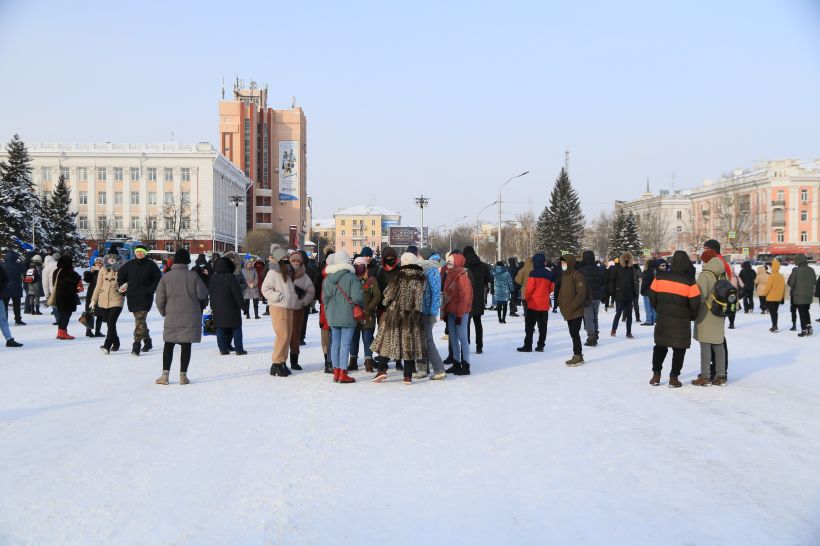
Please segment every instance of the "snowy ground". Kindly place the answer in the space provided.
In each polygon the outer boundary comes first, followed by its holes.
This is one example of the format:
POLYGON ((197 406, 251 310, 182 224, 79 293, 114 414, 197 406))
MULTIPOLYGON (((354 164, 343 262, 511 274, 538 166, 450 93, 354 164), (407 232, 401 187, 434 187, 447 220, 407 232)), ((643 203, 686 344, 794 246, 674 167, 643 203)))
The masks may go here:
MULTIPOLYGON (((690 386, 698 370, 695 351, 688 353, 680 390, 649 386, 652 328, 635 326, 636 340, 603 337, 601 346, 586 351, 586 365, 569 370, 570 340, 560 315, 551 315, 547 353, 518 354, 524 320, 512 318, 500 326, 491 313, 485 316, 485 355, 472 357, 473 376, 404 386, 394 370, 388 383, 372 384, 361 371, 355 385, 336 385, 323 373, 314 314, 303 356, 305 371, 283 379, 268 376, 272 330, 266 319, 246 323, 247 357, 219 356, 212 336, 194 349, 190 386, 179 387, 176 362, 169 387, 153 384, 161 368, 160 350, 135 359, 125 351, 105 357, 98 352, 99 339, 56 342, 49 317, 26 317, 30 325, 13 329, 24 349, 0 351, 0 544, 306 544, 622 544, 723 545, 820 544, 820 335, 800 340, 793 332, 768 333, 768 316, 739 314, 737 330, 729 332, 730 383, 726 388, 690 386)), ((161 342, 161 321, 155 310, 149 318, 156 344, 161 342)), ((130 343, 131 315, 120 321, 124 350, 130 343)), ((608 331, 612 313, 601 313, 601 332, 608 331)), ((75 316, 70 332, 82 333, 75 316)))

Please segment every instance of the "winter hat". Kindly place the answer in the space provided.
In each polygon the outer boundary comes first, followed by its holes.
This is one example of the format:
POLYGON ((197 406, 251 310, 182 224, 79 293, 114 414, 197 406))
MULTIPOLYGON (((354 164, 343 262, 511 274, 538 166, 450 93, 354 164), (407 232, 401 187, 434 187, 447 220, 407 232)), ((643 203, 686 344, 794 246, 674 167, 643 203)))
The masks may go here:
POLYGON ((418 250, 417 246, 413 245, 409 245, 406 250, 406 253, 412 253, 412 254, 417 256, 418 254, 418 250))
POLYGON ((287 251, 281 248, 280 244, 273 243, 270 248, 270 256, 273 257, 275 262, 279 262, 280 261, 287 256, 287 251))
POLYGON ((109 255, 114 255, 119 256, 118 248, 116 245, 112 245, 107 253, 109 255))
POLYGON ((182 264, 187 265, 191 263, 190 253, 187 249, 181 248, 175 252, 173 264, 182 264))
POLYGON ((34 255, 31 260, 32 262, 41 263, 43 262, 42 257, 38 255, 34 255))
POLYGON ((719 254, 721 251, 721 246, 720 244, 717 240, 713 239, 709 239, 711 240, 707 240, 704 244, 704 248, 710 249, 715 251, 716 254, 719 254))
POLYGON ((141 244, 137 244, 134 248, 134 252, 141 251, 147 253, 148 251, 147 246, 143 244, 139 243, 141 244))
POLYGON ((363 256, 359 256, 353 261, 354 266, 359 265, 363 265, 368 266, 367 261, 365 257, 363 256))
POLYGON ((706 248, 703 252, 701 256, 701 259, 704 264, 708 263, 711 259, 717 256, 717 254, 715 250, 711 248, 706 248))
POLYGON ((433 254, 435 254, 434 250, 428 247, 424 247, 419 251, 419 255, 422 259, 427 260, 429 260, 433 254))
POLYGON ((361 256, 366 257, 373 257, 373 251, 369 246, 368 248, 367 246, 363 248, 361 252, 361 256))
POLYGON ((408 251, 402 254, 401 259, 401 266, 405 266, 417 264, 418 258, 415 254, 408 251))
POLYGON ((350 257, 345 250, 341 250, 336 252, 327 258, 327 265, 350 264, 350 257))

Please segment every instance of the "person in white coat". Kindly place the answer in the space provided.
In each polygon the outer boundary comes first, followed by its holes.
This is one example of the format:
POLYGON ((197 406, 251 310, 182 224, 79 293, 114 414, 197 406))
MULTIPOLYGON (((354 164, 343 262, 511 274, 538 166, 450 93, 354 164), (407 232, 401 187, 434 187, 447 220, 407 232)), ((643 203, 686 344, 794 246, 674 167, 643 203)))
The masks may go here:
POLYGON ((286 364, 288 357, 288 351, 294 326, 293 321, 293 309, 297 304, 298 299, 293 280, 293 271, 288 259, 287 252, 277 244, 272 244, 269 260, 270 264, 269 271, 265 278, 262 288, 262 292, 269 305, 271 319, 275 335, 270 373, 274 376, 287 377, 291 373, 286 364))
MULTIPOLYGON (((52 255, 47 255, 44 260, 44 265, 42 275, 43 290, 46 302, 48 302, 49 297, 54 288, 53 283, 53 274, 57 267, 57 261, 59 257, 59 253, 55 253, 52 255)), ((52 306, 51 311, 55 318, 53 325, 57 325, 56 318, 56 308, 52 306)))

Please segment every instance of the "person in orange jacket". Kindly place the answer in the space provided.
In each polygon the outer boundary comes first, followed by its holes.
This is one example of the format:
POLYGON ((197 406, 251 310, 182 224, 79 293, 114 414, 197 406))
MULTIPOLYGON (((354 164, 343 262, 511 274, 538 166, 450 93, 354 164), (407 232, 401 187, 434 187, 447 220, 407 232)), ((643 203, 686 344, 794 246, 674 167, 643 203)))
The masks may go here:
POLYGON ((539 352, 543 352, 547 333, 547 329, 550 306, 550 297, 555 287, 555 277, 552 271, 546 267, 546 258, 544 253, 536 253, 531 260, 533 268, 530 272, 526 282, 525 297, 527 304, 525 310, 525 337, 523 346, 516 349, 520 352, 531 352, 534 330, 537 323, 539 335, 535 350, 539 352))
POLYGON ((452 254, 447 258, 446 275, 442 296, 441 316, 448 321, 449 329, 449 341, 454 357, 461 354, 461 360, 456 359, 452 366, 444 371, 458 375, 470 375, 470 350, 467 338, 467 330, 470 318, 470 312, 473 306, 473 285, 465 266, 466 260, 462 254, 452 254))

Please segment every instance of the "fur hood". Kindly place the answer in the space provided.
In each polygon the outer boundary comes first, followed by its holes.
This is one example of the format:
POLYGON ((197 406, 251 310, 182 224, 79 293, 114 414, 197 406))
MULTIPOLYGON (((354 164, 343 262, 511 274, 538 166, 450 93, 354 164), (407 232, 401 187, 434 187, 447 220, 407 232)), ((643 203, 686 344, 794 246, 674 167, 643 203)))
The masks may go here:
POLYGON ((624 252, 620 257, 619 263, 622 267, 627 268, 631 268, 634 264, 634 259, 633 255, 629 252, 624 252))
POLYGON ((329 276, 335 273, 340 272, 346 270, 354 274, 355 276, 355 270, 353 266, 349 264, 345 263, 337 263, 335 264, 327 265, 325 269, 326 276, 329 276))

